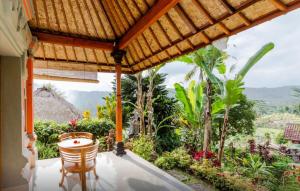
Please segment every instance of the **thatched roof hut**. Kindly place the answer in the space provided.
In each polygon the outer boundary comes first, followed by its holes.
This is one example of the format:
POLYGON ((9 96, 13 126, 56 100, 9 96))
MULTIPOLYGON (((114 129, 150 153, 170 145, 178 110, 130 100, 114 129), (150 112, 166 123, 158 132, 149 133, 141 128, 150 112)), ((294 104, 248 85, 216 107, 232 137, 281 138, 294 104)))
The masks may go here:
POLYGON ((70 103, 63 98, 63 96, 58 93, 53 89, 52 88, 42 87, 43 88, 38 88, 34 93, 34 118, 37 120, 51 120, 55 121, 59 123, 67 122, 72 119, 76 118, 80 118, 81 116, 80 112, 70 103))

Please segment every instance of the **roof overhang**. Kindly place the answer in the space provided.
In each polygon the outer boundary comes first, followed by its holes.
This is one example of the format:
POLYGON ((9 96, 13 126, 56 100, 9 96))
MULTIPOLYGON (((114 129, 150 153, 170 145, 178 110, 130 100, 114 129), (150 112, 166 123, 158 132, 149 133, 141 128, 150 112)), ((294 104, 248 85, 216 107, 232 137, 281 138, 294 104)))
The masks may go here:
POLYGON ((300 7, 300 1, 296 0, 281 1, 277 0, 236 0, 232 1, 220 0, 209 1, 199 0, 156 0, 149 1, 143 0, 126 2, 122 0, 111 1, 107 0, 94 1, 88 0, 80 0, 59 2, 53 1, 41 1, 33 0, 35 16, 30 23, 33 34, 39 39, 39 49, 33 54, 37 60, 47 62, 62 62, 72 64, 77 63, 85 65, 95 65, 97 72, 115 72, 115 63, 110 54, 114 49, 118 48, 126 50, 126 55, 122 63, 122 73, 135 73, 173 59, 196 50, 221 38, 233 35, 296 9, 300 7))

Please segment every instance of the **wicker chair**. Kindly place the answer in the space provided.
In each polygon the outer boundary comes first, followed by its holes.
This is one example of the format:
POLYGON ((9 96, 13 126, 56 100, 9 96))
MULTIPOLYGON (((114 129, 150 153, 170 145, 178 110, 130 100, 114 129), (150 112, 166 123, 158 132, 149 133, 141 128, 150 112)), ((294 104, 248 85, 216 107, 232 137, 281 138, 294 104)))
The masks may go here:
POLYGON ((62 186, 64 181, 64 177, 69 173, 79 173, 82 185, 82 190, 85 191, 86 189, 86 178, 85 173, 91 171, 93 171, 96 178, 98 180, 98 176, 96 172, 96 158, 98 150, 99 142, 98 140, 94 145, 84 147, 72 148, 65 148, 59 147, 60 156, 61 156, 62 167, 61 171, 62 175, 61 181, 58 185, 62 186))
POLYGON ((93 135, 92 133, 84 132, 73 132, 69 133, 65 133, 59 136, 59 140, 62 141, 68 139, 78 138, 82 138, 93 139, 93 135))

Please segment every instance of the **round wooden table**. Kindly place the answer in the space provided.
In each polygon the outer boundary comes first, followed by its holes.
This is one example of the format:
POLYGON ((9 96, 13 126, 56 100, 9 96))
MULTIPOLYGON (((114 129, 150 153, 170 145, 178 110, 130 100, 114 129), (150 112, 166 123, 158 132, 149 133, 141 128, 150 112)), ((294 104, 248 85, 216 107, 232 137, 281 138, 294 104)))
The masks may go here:
POLYGON ((65 148, 70 148, 81 147, 88 146, 93 144, 93 140, 84 138, 73 138, 75 139, 70 139, 64 140, 58 143, 59 146, 65 148), (74 141, 77 141, 77 143, 74 143, 74 141))

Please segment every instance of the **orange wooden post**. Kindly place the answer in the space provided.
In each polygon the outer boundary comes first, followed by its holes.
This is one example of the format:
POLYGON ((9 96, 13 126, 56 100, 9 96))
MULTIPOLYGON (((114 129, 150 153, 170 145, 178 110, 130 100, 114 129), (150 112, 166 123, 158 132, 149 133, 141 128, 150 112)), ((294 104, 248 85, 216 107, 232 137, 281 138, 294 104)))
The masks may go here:
POLYGON ((31 57, 30 56, 27 60, 27 66, 28 76, 26 82, 26 95, 27 99, 26 104, 26 111, 27 109, 26 116, 26 127, 27 133, 28 135, 32 135, 34 130, 33 123, 33 58, 31 57))
POLYGON ((125 51, 123 50, 114 50, 111 55, 114 59, 116 66, 115 65, 116 69, 116 146, 115 151, 116 155, 121 156, 127 153, 124 150, 124 144, 122 138, 122 107, 121 88, 121 73, 122 73, 121 69, 122 69, 121 65, 122 59, 125 54, 125 51))
POLYGON ((122 114, 121 91, 121 64, 118 64, 117 62, 116 67, 116 142, 122 142, 122 114))

